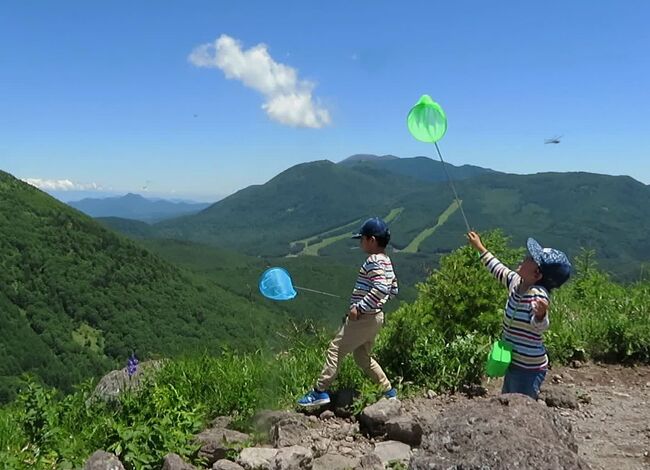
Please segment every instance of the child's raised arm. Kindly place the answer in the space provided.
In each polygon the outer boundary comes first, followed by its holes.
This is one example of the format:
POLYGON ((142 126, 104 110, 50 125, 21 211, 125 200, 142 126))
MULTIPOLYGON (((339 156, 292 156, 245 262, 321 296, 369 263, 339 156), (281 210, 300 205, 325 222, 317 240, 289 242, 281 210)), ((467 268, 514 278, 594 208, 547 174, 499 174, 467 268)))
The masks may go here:
POLYGON ((494 277, 506 287, 510 290, 519 283, 520 279, 518 274, 510 269, 502 263, 486 249, 482 242, 478 233, 472 231, 467 234, 468 239, 471 246, 480 253, 480 259, 494 277))

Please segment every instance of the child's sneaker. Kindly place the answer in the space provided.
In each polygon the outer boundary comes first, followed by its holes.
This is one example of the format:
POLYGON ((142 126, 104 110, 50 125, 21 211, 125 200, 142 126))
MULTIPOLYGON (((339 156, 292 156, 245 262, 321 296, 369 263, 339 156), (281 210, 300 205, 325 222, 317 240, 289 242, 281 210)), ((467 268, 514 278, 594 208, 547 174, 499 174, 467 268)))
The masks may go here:
POLYGON ((302 406, 307 407, 318 406, 328 404, 330 403, 330 398, 328 393, 319 391, 315 389, 308 393, 298 400, 298 404, 302 406))
POLYGON ((384 393, 384 397, 390 400, 394 400, 397 399, 397 391, 395 388, 391 388, 391 389, 384 393))

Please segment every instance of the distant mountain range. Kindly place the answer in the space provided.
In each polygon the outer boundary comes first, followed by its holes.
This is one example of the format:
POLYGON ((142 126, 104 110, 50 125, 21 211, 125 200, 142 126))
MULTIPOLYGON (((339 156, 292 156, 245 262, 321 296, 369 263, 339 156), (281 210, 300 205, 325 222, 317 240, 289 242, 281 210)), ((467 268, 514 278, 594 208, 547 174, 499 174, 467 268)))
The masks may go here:
POLYGON ((172 201, 161 199, 149 199, 137 194, 130 193, 119 197, 97 198, 87 198, 77 201, 68 202, 69 205, 92 217, 116 217, 141 221, 151 223, 179 216, 197 213, 211 205, 211 203, 195 203, 172 201))
MULTIPOLYGON (((253 255, 281 256, 286 255, 316 254, 346 259, 358 245, 346 238, 364 218, 376 215, 391 218, 393 245, 402 255, 426 258, 450 251, 465 242, 465 228, 449 189, 441 163, 425 157, 404 158, 363 156, 336 163, 320 161, 295 165, 264 184, 248 187, 216 203, 199 213, 154 224, 152 236, 188 240, 241 251, 253 255)), ((528 236, 537 237, 542 244, 562 248, 574 256, 582 247, 596 250, 598 258, 606 268, 623 276, 633 276, 641 262, 650 261, 650 188, 630 177, 601 175, 581 172, 514 175, 469 165, 459 166, 448 165, 448 171, 455 180, 463 206, 473 228, 480 230, 499 228, 512 237, 514 243, 522 246, 528 236)))

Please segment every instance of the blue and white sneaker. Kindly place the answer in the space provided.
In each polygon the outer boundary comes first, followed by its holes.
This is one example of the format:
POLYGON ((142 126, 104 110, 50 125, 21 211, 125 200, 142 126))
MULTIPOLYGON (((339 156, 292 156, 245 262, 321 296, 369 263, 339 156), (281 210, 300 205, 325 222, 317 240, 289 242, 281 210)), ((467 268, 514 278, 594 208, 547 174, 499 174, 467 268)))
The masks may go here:
POLYGON ((397 399, 397 391, 395 388, 391 388, 391 389, 384 393, 384 397, 390 400, 394 400, 397 399))
POLYGON ((330 398, 328 393, 319 391, 315 389, 308 393, 298 400, 298 404, 301 406, 306 407, 318 406, 328 404, 330 403, 330 398))

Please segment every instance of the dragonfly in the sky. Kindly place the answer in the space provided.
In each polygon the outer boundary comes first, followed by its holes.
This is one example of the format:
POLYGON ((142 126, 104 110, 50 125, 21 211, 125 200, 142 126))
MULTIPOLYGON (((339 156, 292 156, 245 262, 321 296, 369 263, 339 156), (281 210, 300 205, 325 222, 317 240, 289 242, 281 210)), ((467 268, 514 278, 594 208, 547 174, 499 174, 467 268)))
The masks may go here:
POLYGON ((546 139, 544 143, 547 144, 559 144, 561 141, 562 135, 549 139, 546 139))

